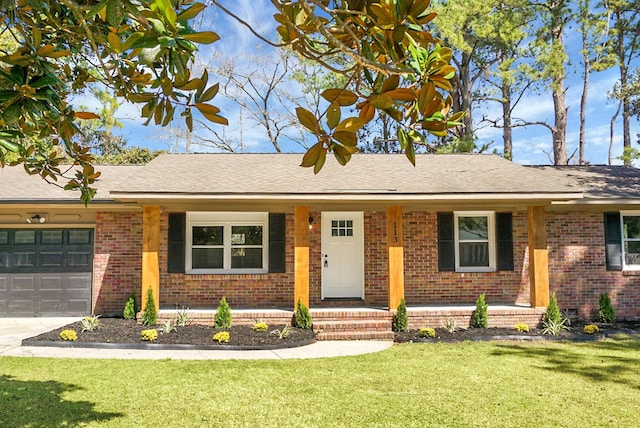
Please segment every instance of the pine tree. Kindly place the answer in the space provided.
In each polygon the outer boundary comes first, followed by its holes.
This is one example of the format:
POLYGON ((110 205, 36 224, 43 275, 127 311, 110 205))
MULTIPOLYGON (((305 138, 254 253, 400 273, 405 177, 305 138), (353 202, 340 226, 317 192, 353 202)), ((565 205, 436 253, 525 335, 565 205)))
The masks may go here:
POLYGON ((227 328, 231 327, 232 321, 231 309, 229 305, 226 300, 226 297, 223 296, 218 305, 215 316, 214 325, 217 328, 227 328))
POLYGON ((150 287, 147 291, 147 300, 142 319, 142 324, 146 326, 154 326, 157 322, 157 313, 155 301, 152 289, 150 287))

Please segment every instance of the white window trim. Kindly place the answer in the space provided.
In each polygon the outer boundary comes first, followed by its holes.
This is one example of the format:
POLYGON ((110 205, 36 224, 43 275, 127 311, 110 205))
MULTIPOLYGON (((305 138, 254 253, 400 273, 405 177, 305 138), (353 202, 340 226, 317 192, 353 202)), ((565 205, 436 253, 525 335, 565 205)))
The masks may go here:
MULTIPOLYGON (((640 211, 620 211, 620 227, 621 249, 622 261, 623 271, 636 271, 640 270, 640 264, 627 265, 626 259, 624 231, 624 217, 627 216, 640 217, 640 211)), ((637 239, 634 240, 637 241, 637 239)))
POLYGON ((186 212, 186 219, 185 272, 188 274, 262 274, 268 272, 268 239, 269 235, 268 224, 268 213, 264 212, 186 212), (231 226, 261 226, 263 229, 262 244, 263 252, 262 269, 231 269, 231 226), (192 268, 193 226, 224 226, 224 244, 223 269, 196 269, 192 268))
POLYGON ((455 265, 456 272, 495 272, 497 264, 496 257, 496 243, 495 220, 495 212, 491 211, 455 211, 454 216, 455 265), (458 221, 459 217, 473 217, 476 216, 486 216, 488 225, 488 236, 489 266, 483 267, 479 266, 475 267, 464 267, 460 266, 459 241, 459 236, 458 221))

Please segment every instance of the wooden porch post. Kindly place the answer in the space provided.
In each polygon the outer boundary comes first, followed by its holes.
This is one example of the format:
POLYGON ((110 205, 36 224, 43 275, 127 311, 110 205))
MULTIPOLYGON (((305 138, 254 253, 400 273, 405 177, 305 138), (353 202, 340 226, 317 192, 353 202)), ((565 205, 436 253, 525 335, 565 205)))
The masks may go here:
POLYGON ((294 299, 294 311, 296 307, 299 298, 305 306, 309 309, 309 207, 303 206, 296 206, 294 209, 294 230, 295 228, 294 241, 295 252, 294 259, 295 272, 294 299))
POLYGON ((549 283, 548 254, 546 230, 546 218, 544 206, 530 206, 527 213, 528 225, 529 272, 530 288, 530 305, 533 307, 543 307, 549 305, 549 283))
POLYGON ((141 307, 143 311, 147 303, 147 290, 152 289, 157 310, 159 307, 159 258, 160 236, 160 206, 149 206, 143 208, 142 264, 141 279, 142 286, 141 307))
POLYGON ((387 243, 388 251, 388 301, 389 309, 397 309, 400 302, 404 297, 404 272, 403 249, 403 222, 402 207, 396 206, 387 207, 386 214, 387 243))

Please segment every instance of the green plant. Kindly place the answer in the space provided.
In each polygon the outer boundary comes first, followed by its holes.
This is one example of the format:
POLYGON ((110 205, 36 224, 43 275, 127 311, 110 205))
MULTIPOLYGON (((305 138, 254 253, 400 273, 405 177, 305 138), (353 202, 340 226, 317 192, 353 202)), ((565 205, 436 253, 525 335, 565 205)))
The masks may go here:
POLYGON ((519 323, 514 326, 514 329, 519 332, 527 332, 527 334, 530 330, 528 325, 524 323, 519 323))
POLYGON ((82 332, 83 332, 87 331, 92 332, 96 330, 99 324, 99 319, 100 315, 92 315, 94 316, 90 316, 84 317, 81 321, 82 328, 82 332))
POLYGON ((125 305, 123 312, 123 317, 126 319, 136 319, 137 311, 138 313, 138 308, 135 296, 135 293, 131 293, 126 302, 125 305))
POLYGON ((299 297, 296 310, 294 317, 294 322, 296 327, 304 329, 310 329, 312 326, 312 319, 308 309, 304 303, 303 304, 299 297))
POLYGON ((549 304, 547 307, 545 318, 548 321, 552 321, 556 324, 562 323, 563 318, 560 309, 558 305, 555 292, 551 296, 549 304))
POLYGON ((68 329, 67 329, 60 332, 59 336, 62 340, 67 341, 76 341, 77 339, 77 334, 74 330, 68 329))
POLYGON ((175 320, 170 319, 169 320, 165 320, 161 327, 159 329, 160 333, 163 334, 168 334, 174 331, 177 331, 176 324, 175 320))
POLYGON ((543 335, 549 334, 554 336, 558 336, 562 331, 567 330, 571 330, 570 324, 570 320, 567 318, 563 318, 559 321, 549 320, 542 321, 543 330, 542 331, 543 335))
POLYGON ((262 321, 256 321, 253 325, 252 327, 254 332, 265 332, 268 330, 268 326, 266 322, 262 321))
POLYGON ((420 337, 427 338, 434 338, 436 334, 434 329, 432 328, 424 327, 420 329, 419 333, 420 337))
POLYGON ((408 320, 406 307, 406 303, 404 299, 401 299, 394 317, 392 327, 394 332, 403 332, 407 331, 408 325, 408 320))
POLYGON ((189 312, 189 307, 183 306, 181 308, 177 310, 176 326, 183 327, 190 324, 191 322, 189 312))
POLYGON ((279 339, 284 339, 288 337, 291 333, 293 331, 291 326, 290 325, 286 325, 281 329, 277 329, 272 331, 271 334, 273 335, 277 335, 279 339))
POLYGON ((218 305, 215 316, 214 325, 217 328, 230 328, 232 323, 232 319, 231 310, 229 305, 226 300, 226 297, 223 296, 218 305))
POLYGON ((152 289, 148 287, 147 292, 147 301, 144 309, 144 313, 142 317, 142 324, 146 326, 154 326, 157 322, 157 313, 155 301, 152 289))
POLYGON ((220 331, 222 332, 218 332, 213 335, 213 340, 219 343, 220 344, 224 343, 228 343, 230 339, 230 333, 226 331, 220 331))
POLYGON ((586 334, 594 334, 599 332, 599 328, 598 326, 593 324, 589 324, 584 326, 583 331, 586 334))
POLYGON ((157 340, 158 336, 158 331, 155 329, 146 329, 141 331, 141 340, 146 341, 152 341, 150 342, 157 340))
POLYGON ((452 334, 453 333, 459 330, 456 319, 447 319, 447 320, 441 323, 442 327, 448 332, 452 334))
POLYGON ((600 320, 604 323, 613 323, 616 317, 615 312, 609 296, 606 292, 599 295, 599 312, 600 320))
POLYGON ((488 306, 485 301, 485 294, 483 293, 476 299, 476 308, 471 317, 470 326, 472 328, 488 328, 488 314, 487 312, 488 306))

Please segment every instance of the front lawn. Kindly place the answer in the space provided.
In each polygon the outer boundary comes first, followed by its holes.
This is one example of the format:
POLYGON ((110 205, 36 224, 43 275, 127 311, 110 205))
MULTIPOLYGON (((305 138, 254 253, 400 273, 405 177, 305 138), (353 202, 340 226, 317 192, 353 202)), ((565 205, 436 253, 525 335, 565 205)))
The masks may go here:
POLYGON ((216 361, 150 361, 43 359, 35 358, 0 358, 0 427, 56 427, 60 426, 157 427, 261 426, 515 426, 605 426, 620 427, 637 425, 640 394, 640 339, 620 339, 599 342, 579 343, 472 342, 398 345, 384 352, 357 357, 310 360, 216 361))

